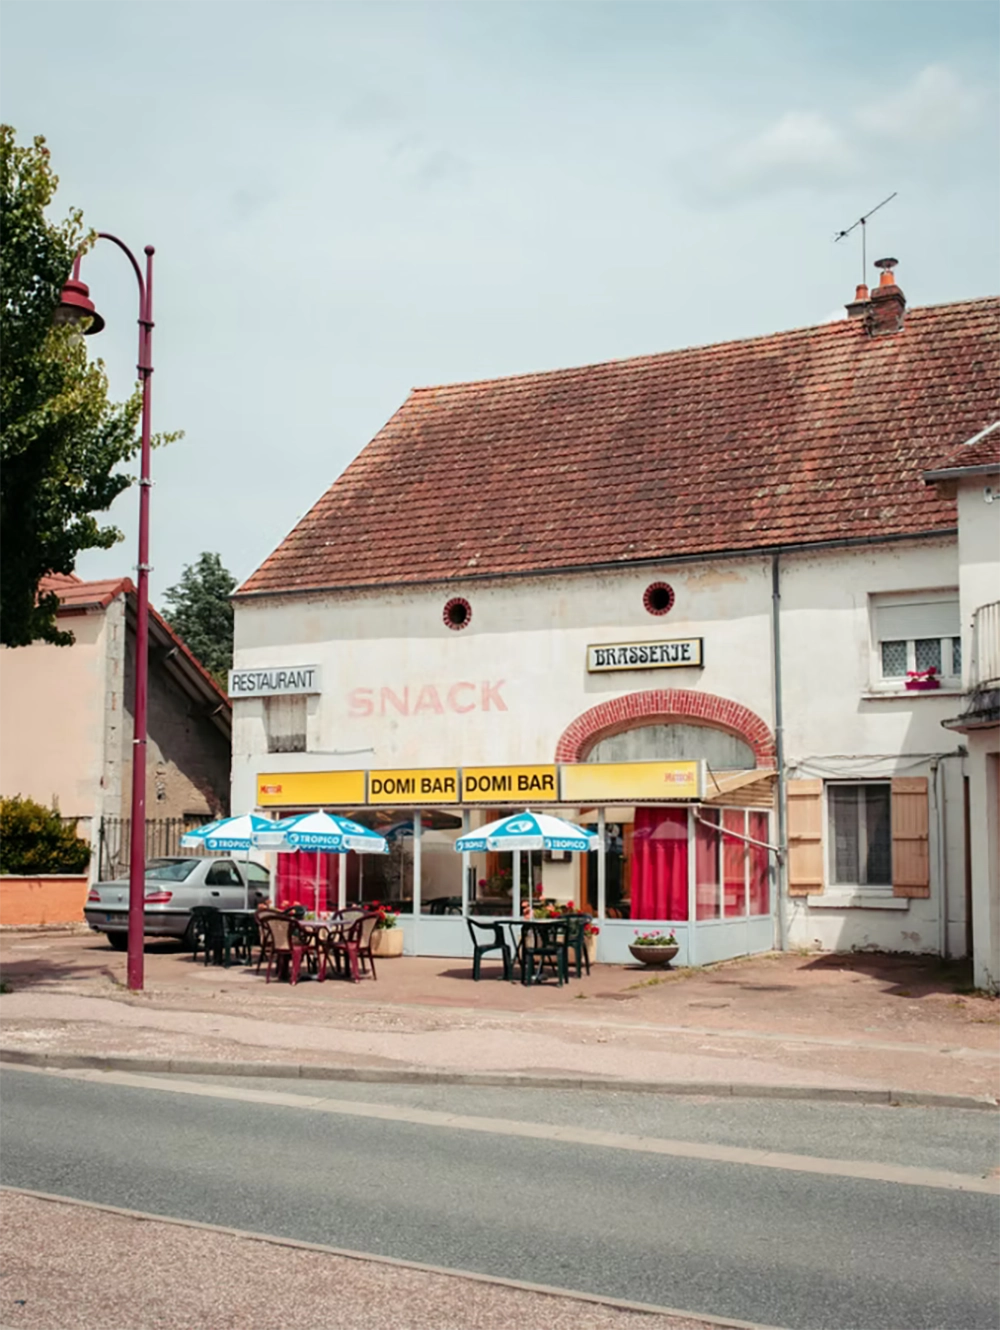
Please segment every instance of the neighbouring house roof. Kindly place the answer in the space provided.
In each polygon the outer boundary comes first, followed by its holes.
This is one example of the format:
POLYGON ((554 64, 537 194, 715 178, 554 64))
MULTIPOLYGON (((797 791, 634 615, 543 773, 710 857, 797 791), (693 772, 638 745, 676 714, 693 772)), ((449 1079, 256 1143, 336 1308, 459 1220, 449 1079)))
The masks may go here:
POLYGON ((957 524, 953 499, 917 482, 938 457, 1000 416, 997 347, 1000 301, 992 298, 908 311, 901 332, 871 337, 859 318, 759 338, 551 372, 416 390, 237 594, 241 595, 438 581, 674 559, 717 553, 951 532, 957 524))
MULTIPOLYGON (((231 701, 198 659, 156 610, 149 606, 150 653, 157 652, 156 660, 185 693, 201 705, 215 726, 228 737, 231 732, 231 701)), ((125 595, 129 624, 134 632, 136 611, 136 589, 129 578, 84 581, 72 574, 47 574, 38 585, 40 593, 57 592, 60 600, 59 614, 69 616, 91 610, 104 610, 119 596, 125 595)))
POLYGON ((932 470, 925 472, 924 480, 931 485, 937 481, 961 478, 963 474, 978 474, 1000 470, 1000 419, 992 423, 951 453, 932 470))
POLYGON ((39 583, 39 593, 44 594, 54 591, 59 595, 60 612, 98 608, 105 608, 124 591, 133 587, 128 578, 109 579, 85 582, 74 574, 48 574, 39 583))

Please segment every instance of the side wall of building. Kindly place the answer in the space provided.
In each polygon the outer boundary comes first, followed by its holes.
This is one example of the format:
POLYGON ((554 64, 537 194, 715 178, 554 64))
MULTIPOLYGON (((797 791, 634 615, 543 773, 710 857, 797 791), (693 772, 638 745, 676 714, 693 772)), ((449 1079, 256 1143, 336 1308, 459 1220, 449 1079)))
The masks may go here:
MULTIPOLYGON (((154 648, 149 652, 148 739, 146 770, 146 806, 148 819, 218 816, 228 811, 230 776, 230 746, 225 735, 215 727, 204 711, 173 681, 154 648)), ((130 631, 124 673, 125 722, 122 749, 121 816, 129 817, 131 793, 135 634, 130 631)))
MULTIPOLYGON (((103 812, 103 766, 108 694, 108 614, 102 610, 59 617, 59 628, 72 630, 76 639, 72 646, 61 647, 40 643, 14 649, 0 648, 0 792, 7 796, 19 794, 49 805, 55 802, 64 816, 93 820, 103 812)), ((89 834, 87 823, 80 823, 81 834, 89 834)))

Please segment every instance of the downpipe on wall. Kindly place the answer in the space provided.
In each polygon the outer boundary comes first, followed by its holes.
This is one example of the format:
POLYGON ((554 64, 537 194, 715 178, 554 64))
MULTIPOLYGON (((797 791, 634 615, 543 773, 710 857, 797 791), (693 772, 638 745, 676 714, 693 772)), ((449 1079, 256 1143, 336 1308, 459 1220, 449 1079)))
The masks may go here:
POLYGON ((787 950, 787 819, 786 786, 783 727, 783 707, 780 630, 780 554, 776 552, 771 557, 772 583, 772 611, 771 615, 773 700, 778 803, 777 868, 777 914, 778 948, 782 951, 787 950))

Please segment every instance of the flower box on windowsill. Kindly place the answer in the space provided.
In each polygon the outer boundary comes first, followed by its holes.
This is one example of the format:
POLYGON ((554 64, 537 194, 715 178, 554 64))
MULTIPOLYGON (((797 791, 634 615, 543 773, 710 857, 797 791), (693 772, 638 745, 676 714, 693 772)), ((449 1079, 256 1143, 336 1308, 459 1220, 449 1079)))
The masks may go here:
POLYGON ((905 684, 906 691, 921 691, 936 690, 940 688, 940 679, 934 666, 924 671, 918 671, 908 672, 905 684))

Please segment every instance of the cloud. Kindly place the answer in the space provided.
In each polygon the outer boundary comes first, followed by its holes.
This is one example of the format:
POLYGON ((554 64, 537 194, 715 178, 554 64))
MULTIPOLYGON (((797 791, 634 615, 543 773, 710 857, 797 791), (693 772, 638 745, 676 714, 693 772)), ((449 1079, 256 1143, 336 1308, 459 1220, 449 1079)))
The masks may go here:
POLYGON ((700 163, 699 172, 702 186, 707 192, 726 195, 758 195, 798 187, 821 187, 837 185, 854 174, 857 168, 856 153, 838 127, 825 116, 813 111, 790 111, 754 137, 736 145, 717 157, 700 163))
POLYGON ((906 87, 884 99, 861 109, 855 117, 860 129, 884 138, 914 142, 942 142, 956 137, 977 120, 982 103, 981 95, 976 87, 964 82, 946 65, 932 64, 923 69, 906 87))

